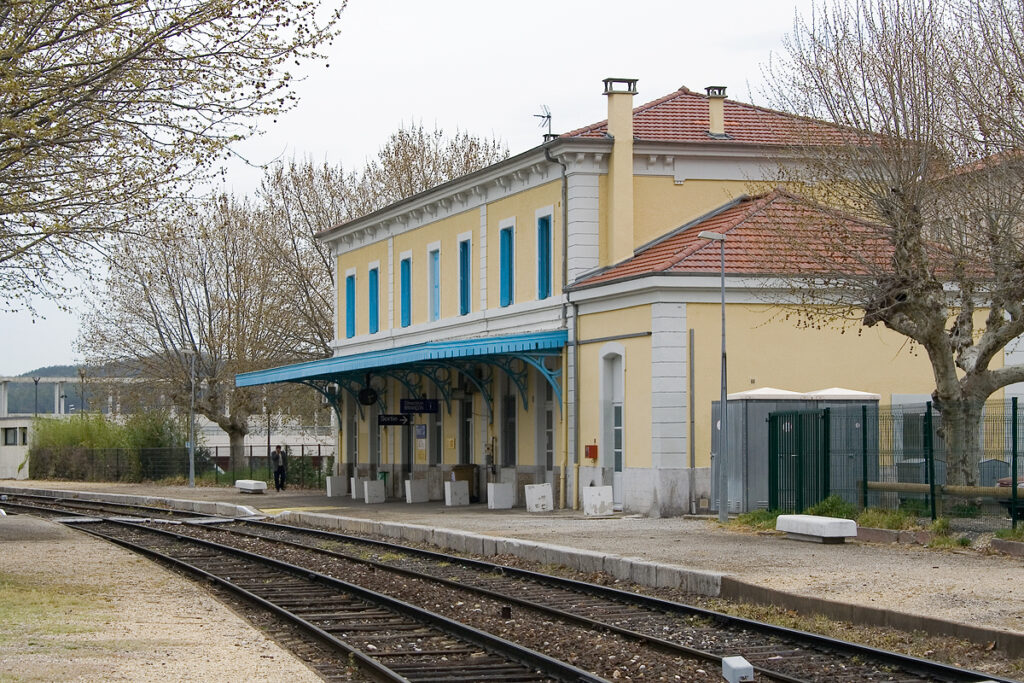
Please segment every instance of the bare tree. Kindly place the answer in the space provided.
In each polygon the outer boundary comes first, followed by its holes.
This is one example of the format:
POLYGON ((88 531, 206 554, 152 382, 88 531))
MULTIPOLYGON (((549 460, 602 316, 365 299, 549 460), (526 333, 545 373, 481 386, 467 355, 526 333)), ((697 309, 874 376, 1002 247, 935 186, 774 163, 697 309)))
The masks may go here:
POLYGON ((157 227, 165 233, 160 241, 124 241, 112 262, 105 295, 97 299, 85 320, 80 350, 94 363, 112 363, 135 370, 153 391, 164 392, 177 407, 187 409, 194 361, 197 391, 196 410, 228 433, 234 465, 242 452, 250 414, 263 412, 264 391, 235 388, 235 374, 281 364, 293 359, 268 319, 287 314, 286 294, 275 277, 275 267, 260 248, 258 222, 251 205, 220 196, 181 212, 157 227))
POLYGON ((228 144, 254 133, 257 118, 285 111, 295 103, 289 61, 319 56, 316 49, 334 36, 343 2, 332 10, 320 11, 321 0, 198 0, 186 3, 172 0, 8 0, 0 5, 0 287, 3 305, 17 307, 35 295, 54 295, 60 291, 52 275, 63 267, 79 266, 105 238, 122 229, 146 230, 154 204, 196 178, 226 152, 228 144))
POLYGON ((799 181, 821 204, 841 208, 866 220, 850 230, 841 219, 803 247, 804 253, 789 263, 805 265, 795 278, 804 315, 846 318, 870 326, 881 324, 909 338, 928 354, 936 385, 933 399, 941 412, 950 484, 974 485, 980 452, 979 425, 984 401, 996 390, 1024 379, 1024 366, 1000 366, 1003 348, 1024 332, 1024 170, 1021 79, 1024 74, 1024 5, 993 0, 853 0, 847 4, 829 3, 818 6, 810 18, 797 20, 782 60, 769 67, 772 103, 782 109, 838 124, 843 134, 794 141, 803 163, 790 167, 785 179, 799 181))

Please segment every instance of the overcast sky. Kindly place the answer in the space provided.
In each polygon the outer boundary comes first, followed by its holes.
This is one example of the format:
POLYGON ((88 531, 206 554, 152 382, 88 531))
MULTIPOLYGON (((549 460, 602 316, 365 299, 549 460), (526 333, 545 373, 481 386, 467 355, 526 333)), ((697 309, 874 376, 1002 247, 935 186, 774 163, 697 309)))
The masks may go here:
MULTIPOLYGON (((639 78, 637 104, 658 98, 684 85, 698 91, 709 85, 727 85, 729 97, 764 104, 762 68, 781 47, 783 36, 791 31, 796 11, 807 12, 810 1, 734 0, 700 3, 685 0, 614 2, 555 0, 496 3, 466 0, 351 0, 342 15, 342 34, 328 50, 329 60, 304 67, 297 108, 275 121, 264 122, 265 134, 239 146, 238 152, 256 164, 294 156, 339 163, 354 171, 375 154, 391 132, 410 122, 502 138, 513 155, 541 143, 542 132, 534 115, 546 104, 553 114, 553 132, 563 132, 606 118, 603 77, 639 78)), ((72 345, 78 333, 78 315, 59 312, 53 304, 37 303, 42 320, 26 315, 0 314, 0 376, 18 375, 41 366, 78 362, 72 345)), ((253 192, 263 171, 234 163, 224 188, 239 193, 253 192)))

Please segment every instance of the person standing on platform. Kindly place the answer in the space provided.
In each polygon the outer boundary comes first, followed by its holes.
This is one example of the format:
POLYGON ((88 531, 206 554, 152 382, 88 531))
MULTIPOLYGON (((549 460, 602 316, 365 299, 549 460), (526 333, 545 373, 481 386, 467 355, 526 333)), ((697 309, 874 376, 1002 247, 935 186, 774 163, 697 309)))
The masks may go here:
POLYGON ((271 463, 273 468, 274 478, 275 489, 280 492, 286 488, 286 455, 279 444, 271 454, 271 463))

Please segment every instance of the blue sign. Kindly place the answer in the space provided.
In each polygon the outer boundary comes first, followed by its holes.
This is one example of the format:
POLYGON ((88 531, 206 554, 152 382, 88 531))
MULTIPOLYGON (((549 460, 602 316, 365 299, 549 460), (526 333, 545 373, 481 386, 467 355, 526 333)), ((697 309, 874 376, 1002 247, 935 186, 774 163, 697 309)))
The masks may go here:
POLYGON ((378 414, 377 419, 378 426, 407 426, 413 423, 411 415, 405 414, 378 414))
POLYGON ((434 414, 439 412, 439 401, 435 399, 401 399, 400 404, 400 409, 403 414, 416 414, 429 413, 434 414))

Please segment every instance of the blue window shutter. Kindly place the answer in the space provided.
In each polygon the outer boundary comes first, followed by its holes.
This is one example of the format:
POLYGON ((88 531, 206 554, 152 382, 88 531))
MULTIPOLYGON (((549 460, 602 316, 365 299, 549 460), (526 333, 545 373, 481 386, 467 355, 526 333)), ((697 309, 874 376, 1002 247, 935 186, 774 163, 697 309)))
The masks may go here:
POLYGON ((514 297, 513 291, 514 281, 513 233, 511 227, 500 230, 500 237, 500 306, 504 307, 513 303, 514 297))
POLYGON ((538 220, 537 236, 538 242, 538 299, 547 299, 551 294, 551 272, 552 268, 551 255, 551 219, 548 215, 538 220))
POLYGON ((346 338, 355 337, 355 275, 350 275, 346 277, 346 338))
POLYGON ((376 333, 379 329, 379 276, 378 269, 374 268, 369 271, 368 283, 369 289, 369 333, 376 333))
POLYGON ((435 321, 440 318, 440 275, 439 258, 440 254, 439 250, 429 252, 429 286, 430 320, 435 321))
POLYGON ((401 327, 408 327, 411 323, 411 260, 407 258, 401 261, 400 275, 401 316, 401 327))
POLYGON ((469 313, 471 308, 470 267, 471 258, 470 257, 471 242, 468 239, 459 243, 459 281, 460 303, 460 315, 465 315, 469 313))

